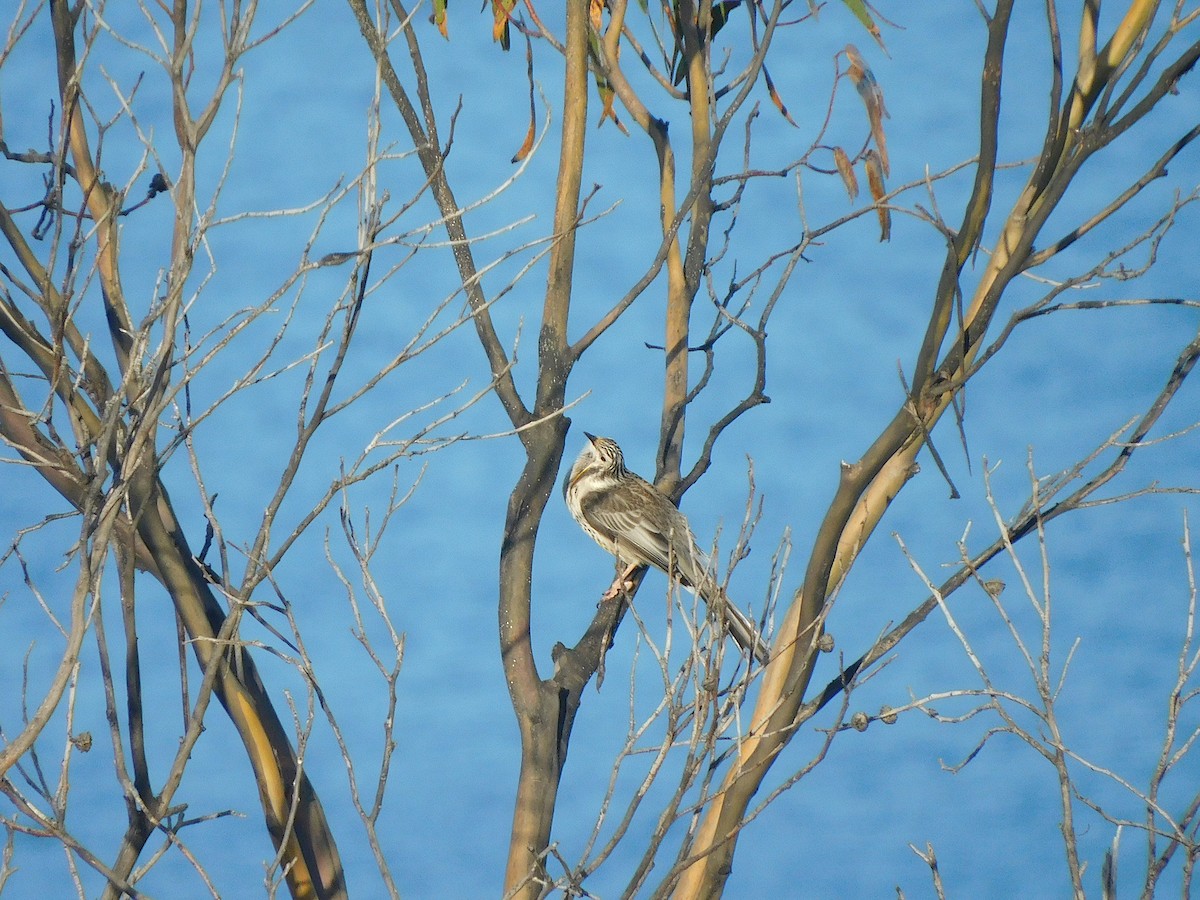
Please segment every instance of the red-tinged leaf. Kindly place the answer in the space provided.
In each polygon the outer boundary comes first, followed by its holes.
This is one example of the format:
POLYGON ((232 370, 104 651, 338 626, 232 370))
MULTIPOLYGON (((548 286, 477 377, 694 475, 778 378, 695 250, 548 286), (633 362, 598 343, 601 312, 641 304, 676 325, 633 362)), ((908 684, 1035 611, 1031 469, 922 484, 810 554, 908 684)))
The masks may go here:
POLYGON ((882 39, 880 30, 871 15, 865 0, 842 0, 846 7, 850 10, 886 53, 886 48, 882 39))
POLYGON ((890 240, 890 209, 882 202, 886 192, 882 162, 878 152, 871 148, 867 153, 865 160, 865 166, 870 192, 875 203, 881 230, 880 242, 890 240))
POLYGON ((602 75, 596 74, 596 81, 599 95, 602 102, 602 111, 597 123, 597 127, 601 126, 606 119, 611 119, 616 127, 625 135, 629 135, 628 129, 620 120, 616 114, 614 108, 615 93, 607 81, 602 75))
POLYGON ((511 160, 514 164, 522 162, 527 158, 535 143, 536 121, 536 112, 534 91, 532 45, 528 35, 526 35, 527 57, 527 74, 529 85, 530 113, 530 122, 524 142, 511 160))
POLYGON ((447 15, 447 0, 433 0, 433 11, 432 20, 443 37, 448 40, 447 15))
MULTIPOLYGON (((601 37, 603 33, 603 20, 604 0, 592 0, 589 12, 592 28, 589 34, 589 55, 596 64, 592 67, 597 88, 602 104, 601 113, 597 121, 597 127, 601 127, 606 119, 611 119, 619 130, 628 137, 629 131, 619 119, 614 109, 615 93, 610 83, 603 73, 601 37)), ((619 43, 617 50, 619 54, 619 43)))
POLYGON ((883 122, 884 117, 890 117, 885 106, 882 89, 862 56, 854 45, 848 44, 844 50, 849 64, 848 75, 854 83, 857 91, 862 99, 867 111, 871 133, 880 156, 884 174, 890 175, 890 168, 883 122))
POLYGON ((531 119, 530 124, 525 139, 516 154, 512 157, 511 162, 515 164, 524 161, 528 156, 534 144, 535 134, 535 122, 531 119))
POLYGON ((602 110, 597 125, 601 125, 606 118, 612 118, 615 122, 617 117, 613 108, 615 93, 605 78, 602 75, 596 74, 596 82, 599 96, 602 102, 602 110))
POLYGON ((493 39, 501 44, 502 49, 507 51, 510 47, 510 33, 509 24, 512 11, 517 4, 517 0, 492 0, 494 18, 493 39))
POLYGON ((834 161, 851 201, 855 200, 859 192, 858 180, 851 162, 843 147, 838 146, 833 148, 834 161))
POLYGON ((776 107, 784 118, 794 127, 798 127, 796 123, 792 118, 777 91, 766 67, 764 66, 762 71, 771 101, 776 107))

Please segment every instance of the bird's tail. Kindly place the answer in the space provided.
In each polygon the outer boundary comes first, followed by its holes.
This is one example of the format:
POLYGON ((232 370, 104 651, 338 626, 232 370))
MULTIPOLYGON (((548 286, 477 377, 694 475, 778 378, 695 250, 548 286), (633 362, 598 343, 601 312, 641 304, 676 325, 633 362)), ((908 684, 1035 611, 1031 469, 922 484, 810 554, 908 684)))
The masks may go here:
POLYGON ((718 612, 726 630, 743 651, 752 655, 762 666, 766 666, 770 658, 769 647, 754 621, 744 612, 730 601, 726 593, 713 578, 709 567, 708 558, 693 541, 693 555, 688 568, 692 571, 679 573, 685 583, 697 591, 710 609, 718 612))
POLYGON ((742 610, 732 604, 722 591, 717 599, 720 604, 720 612, 727 631, 744 652, 749 652, 763 667, 768 663, 770 656, 769 648, 756 625, 742 610))
POLYGON ((719 614, 726 630, 743 651, 750 654, 764 667, 770 659, 769 647, 754 621, 744 612, 732 603, 722 589, 710 581, 710 585, 700 592, 707 605, 719 614))

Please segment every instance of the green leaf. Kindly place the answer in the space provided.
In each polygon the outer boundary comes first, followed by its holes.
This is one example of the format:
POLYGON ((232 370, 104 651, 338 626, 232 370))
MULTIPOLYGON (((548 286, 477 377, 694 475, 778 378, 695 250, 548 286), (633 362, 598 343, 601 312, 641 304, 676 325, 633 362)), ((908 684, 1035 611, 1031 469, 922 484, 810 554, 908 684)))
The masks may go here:
POLYGON ((886 49, 882 39, 880 30, 871 15, 865 0, 842 0, 845 5, 860 22, 882 48, 886 49))
POLYGON ((447 0, 433 0, 433 20, 437 28, 444 38, 448 39, 447 18, 447 0))

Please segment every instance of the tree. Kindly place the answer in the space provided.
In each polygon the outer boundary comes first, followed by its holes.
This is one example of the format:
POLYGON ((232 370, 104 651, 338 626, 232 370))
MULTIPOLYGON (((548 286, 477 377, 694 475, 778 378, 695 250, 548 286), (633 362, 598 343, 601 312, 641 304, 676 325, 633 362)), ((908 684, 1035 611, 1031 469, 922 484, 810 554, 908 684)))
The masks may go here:
MULTIPOLYGON (((1046 526, 1072 512, 1194 488, 1128 469, 1165 435, 1200 350, 1200 332, 1154 349, 1133 419, 1094 403, 1080 418, 1104 433, 1047 477, 1033 460, 1024 504, 990 493, 995 470, 973 448, 990 384, 1011 385, 1013 345, 1039 324, 1081 314, 1191 316, 1197 302, 1171 290, 1137 296, 1124 290, 1176 245, 1172 229, 1197 197, 1182 163, 1200 129, 1188 74, 1200 53, 1197 11, 1136 0, 1101 17, 1100 3, 1043 10, 1035 52, 1013 40, 1034 26, 1010 1, 976 9, 975 121, 953 123, 969 150, 920 174, 926 158, 899 165, 884 90, 870 60, 889 45, 887 20, 860 1, 827 8, 686 1, 650 9, 569 0, 563 13, 494 1, 493 34, 510 55, 471 56, 465 14, 435 2, 432 33, 419 9, 349 0, 349 11, 318 8, 266 23, 255 3, 118 12, 83 3, 18 8, 0 62, 38 85, 5 120, 0 375, 0 421, 15 489, 31 498, 11 513, 3 614, 22 624, 38 608, 25 662, 4 669, 19 704, 3 707, 0 771, 10 849, 34 834, 62 846, 78 892, 121 896, 201 884, 219 896, 237 852, 191 849, 206 829, 235 829, 213 786, 183 787, 224 711, 250 767, 275 853, 265 885, 298 896, 342 896, 356 889, 342 862, 347 842, 366 846, 390 894, 407 883, 383 812, 396 757, 449 701, 433 694, 413 717, 408 654, 431 646, 411 599, 437 603, 479 555, 465 536, 472 511, 448 504, 416 511, 428 479, 480 480, 481 505, 507 491, 496 583, 501 663, 520 734, 520 765, 503 888, 512 897, 585 891, 601 876, 628 894, 718 896, 768 806, 822 763, 841 735, 916 710, 950 721, 940 704, 967 701, 965 720, 998 717, 994 732, 1016 735, 1054 767, 1071 890, 1086 892, 1073 796, 1125 830, 1136 823, 1090 797, 1085 756, 1064 738, 1049 592, 1022 578, 1043 650, 1035 655, 989 563, 1004 556, 1024 576, 1021 541, 1054 547, 1046 526), (582 632, 559 633, 547 668, 537 620, 564 591, 580 606, 598 598, 608 581, 545 585, 544 520, 576 431, 569 428, 589 389, 617 397, 631 420, 657 419, 654 483, 675 502, 690 496, 735 439, 754 455, 747 427, 781 430, 799 395, 768 395, 769 373, 804 341, 779 325, 782 308, 806 290, 806 266, 834 268, 853 289, 856 267, 897 253, 874 238, 920 248, 928 293, 878 302, 903 305, 900 374, 879 346, 839 374, 878 383, 892 409, 860 427, 867 451, 805 436, 809 455, 854 460, 817 477, 834 498, 819 512, 782 503, 805 542, 789 568, 786 541, 748 584, 741 565, 761 535, 756 461, 743 524, 716 577, 764 623, 773 647, 766 667, 737 658, 688 593, 669 586, 666 621, 652 581, 602 603, 582 632), (264 214, 245 187, 256 177, 246 139, 263 138, 284 176, 344 136, 308 130, 334 99, 309 84, 245 134, 241 105, 287 57, 289 36, 316 18, 333 47, 323 76, 341 66, 366 110, 365 157, 354 176, 271 194, 264 214), (996 537, 979 547, 958 536, 967 515, 938 501, 939 544, 908 553, 928 592, 897 625, 882 612, 855 646, 842 611, 876 530, 898 495, 939 489, 957 498, 964 477, 994 512, 996 537), (559 847, 565 761, 577 758, 590 685, 629 695, 628 722, 592 832, 578 847, 559 847), (922 644, 915 627, 940 609, 983 685, 906 695, 881 664, 922 644), (1028 696, 1003 686, 948 604, 964 585, 993 600, 1034 680, 1028 696), (76 726, 76 703, 104 709, 114 780, 98 834, 80 835, 82 756, 98 739, 76 726), (352 688, 337 687, 344 657, 312 608, 334 588, 359 648, 352 688), (818 40, 832 43, 824 86, 771 77, 818 40), (607 674, 609 655, 636 642, 627 689, 607 674), (877 716, 853 711, 870 679, 892 699, 877 716), (659 368, 662 388, 622 397, 618 384, 659 368), (955 570, 939 583, 922 560, 951 546, 955 570), (1043 118, 1032 131, 1021 90, 1036 78, 1043 118), (527 90, 530 115, 524 146, 512 110, 527 90), (311 761, 342 759, 345 786, 311 761), (183 717, 171 726, 161 702, 175 694, 183 717), (511 487, 499 487, 515 453, 520 467, 511 487), (228 461, 259 473, 246 486, 228 461), (335 42, 353 22, 357 44, 335 42)), ((1190 884, 1200 793, 1177 797, 1173 779, 1191 750, 1196 661, 1186 625, 1159 763, 1134 800, 1145 812, 1147 894, 1171 866, 1190 884)), ((1086 339, 1064 325, 1039 365, 1057 375, 1086 339)), ((482 655, 461 622, 454 655, 482 655)), ((830 425, 838 398, 811 420, 830 425)), ((1117 840, 1104 874, 1116 885, 1117 840)))

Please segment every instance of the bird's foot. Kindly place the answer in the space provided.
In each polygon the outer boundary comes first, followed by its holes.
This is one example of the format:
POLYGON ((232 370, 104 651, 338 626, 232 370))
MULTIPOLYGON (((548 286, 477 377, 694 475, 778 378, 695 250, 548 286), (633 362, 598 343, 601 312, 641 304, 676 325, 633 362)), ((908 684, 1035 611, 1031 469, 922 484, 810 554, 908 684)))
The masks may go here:
POLYGON ((601 597, 601 602, 603 602, 615 600, 622 595, 631 593, 635 585, 633 581, 617 578, 601 597))

